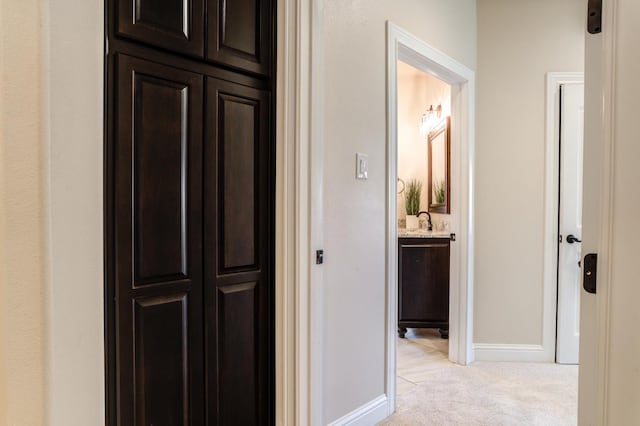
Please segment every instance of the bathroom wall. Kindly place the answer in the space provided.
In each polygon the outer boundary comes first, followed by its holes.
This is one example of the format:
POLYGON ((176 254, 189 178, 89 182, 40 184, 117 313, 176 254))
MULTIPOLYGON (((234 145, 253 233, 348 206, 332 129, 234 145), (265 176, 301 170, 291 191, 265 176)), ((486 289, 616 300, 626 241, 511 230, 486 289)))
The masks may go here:
MULTIPOLYGON (((401 61, 398 61, 398 176, 406 183, 415 178, 423 181, 423 187, 420 206, 421 210, 427 210, 428 204, 428 144, 426 135, 421 134, 419 123, 423 114, 432 104, 435 109, 440 103, 442 107, 442 117, 450 116, 451 112, 451 87, 446 83, 401 61)), ((398 219, 403 220, 406 215, 404 193, 398 196, 398 219)))
POLYGON ((542 344, 543 284, 543 230, 545 158, 545 76, 547 72, 571 72, 584 71, 585 2, 574 0, 542 0, 534 2, 506 0, 483 0, 478 2, 478 46, 475 222, 476 226, 475 267, 474 341, 478 343, 507 345, 516 349, 542 344))

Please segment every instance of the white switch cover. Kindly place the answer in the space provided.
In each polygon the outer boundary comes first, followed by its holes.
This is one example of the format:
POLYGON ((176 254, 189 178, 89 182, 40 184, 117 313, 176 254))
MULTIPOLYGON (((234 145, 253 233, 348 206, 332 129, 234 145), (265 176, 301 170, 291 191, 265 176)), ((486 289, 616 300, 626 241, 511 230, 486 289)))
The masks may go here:
POLYGON ((368 179, 368 155, 359 153, 356 153, 356 179, 364 180, 368 179))

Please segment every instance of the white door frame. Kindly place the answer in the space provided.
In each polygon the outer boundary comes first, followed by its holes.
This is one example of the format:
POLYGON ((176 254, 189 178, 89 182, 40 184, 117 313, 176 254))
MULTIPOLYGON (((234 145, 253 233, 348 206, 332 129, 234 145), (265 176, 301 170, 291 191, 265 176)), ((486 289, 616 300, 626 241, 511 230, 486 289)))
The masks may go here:
POLYGON ((276 153, 276 323, 276 425, 310 424, 311 407, 310 368, 310 338, 311 330, 309 296, 310 280, 309 201, 310 175, 302 165, 309 164, 310 154, 310 60, 309 49, 311 29, 308 24, 311 14, 311 8, 308 1, 298 0, 277 0, 277 50, 276 153))
POLYGON ((611 332, 611 290, 613 266, 612 253, 612 235, 614 204, 615 143, 616 67, 617 60, 616 51, 618 33, 616 25, 619 1, 611 0, 602 3, 602 33, 593 35, 585 33, 585 108, 584 159, 585 163, 583 185, 590 190, 583 191, 583 254, 598 253, 597 278, 597 294, 591 295, 582 292, 581 304, 579 385, 578 394, 578 424, 605 425, 609 423, 609 391, 608 386, 609 354, 609 340, 611 332))
POLYGON ((386 226, 387 246, 386 254, 387 274, 386 278, 387 296, 386 382, 385 391, 390 402, 390 414, 395 410, 396 376, 397 294, 397 93, 397 61, 401 60, 446 82, 451 85, 453 126, 452 133, 452 186, 456 189, 452 198, 452 213, 457 219, 452 224, 452 232, 456 233, 458 239, 451 244, 450 327, 449 360, 464 365, 473 362, 473 265, 474 237, 473 215, 475 108, 475 73, 471 70, 393 23, 388 21, 387 26, 387 222, 386 226))
POLYGON ((323 163, 323 123, 321 111, 324 107, 323 85, 322 2, 307 0, 278 0, 278 26, 277 137, 276 268, 276 425, 303 425, 322 424, 322 364, 321 360, 322 342, 321 314, 322 310, 322 267, 311 263, 316 249, 322 247, 323 163))
POLYGON ((542 349, 531 355, 531 361, 554 362, 556 354, 557 296, 558 240, 558 204, 560 141, 559 127, 560 123, 560 87, 564 84, 573 84, 584 83, 584 72, 549 72, 546 76, 545 164, 545 206, 544 229, 543 292, 543 306, 542 349))

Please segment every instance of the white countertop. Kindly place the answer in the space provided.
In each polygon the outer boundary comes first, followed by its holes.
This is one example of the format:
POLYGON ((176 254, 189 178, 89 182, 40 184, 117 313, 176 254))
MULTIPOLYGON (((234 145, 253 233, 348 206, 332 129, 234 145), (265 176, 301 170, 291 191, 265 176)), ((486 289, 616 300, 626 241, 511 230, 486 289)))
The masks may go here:
POLYGON ((450 238, 450 233, 443 231, 429 231, 425 229, 420 229, 408 230, 404 228, 398 228, 398 238, 450 238))

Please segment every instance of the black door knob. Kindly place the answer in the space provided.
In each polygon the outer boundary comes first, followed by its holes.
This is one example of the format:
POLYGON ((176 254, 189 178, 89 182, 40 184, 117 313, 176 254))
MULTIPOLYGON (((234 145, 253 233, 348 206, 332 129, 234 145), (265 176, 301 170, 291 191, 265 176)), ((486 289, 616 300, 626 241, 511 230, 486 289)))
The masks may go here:
POLYGON ((567 243, 572 244, 578 242, 576 243, 581 243, 582 241, 574 236, 573 234, 569 234, 566 239, 567 243))

